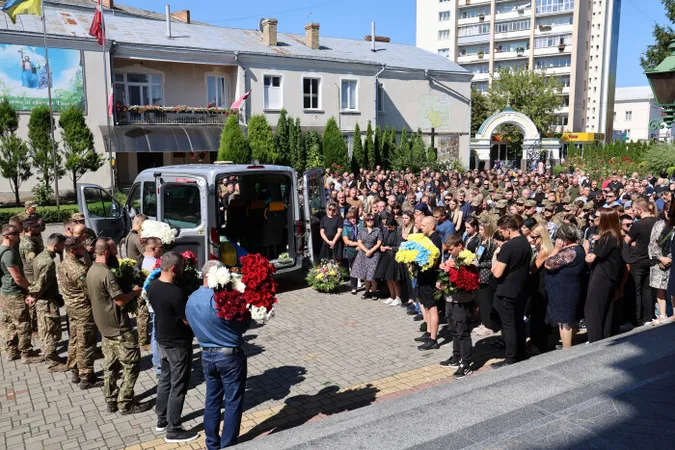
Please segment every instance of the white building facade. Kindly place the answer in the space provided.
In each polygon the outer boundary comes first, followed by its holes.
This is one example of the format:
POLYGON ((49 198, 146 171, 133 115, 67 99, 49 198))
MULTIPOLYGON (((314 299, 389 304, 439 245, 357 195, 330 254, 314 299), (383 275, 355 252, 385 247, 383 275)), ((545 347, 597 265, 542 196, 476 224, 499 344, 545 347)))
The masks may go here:
POLYGON ((656 104, 651 88, 647 86, 637 86, 635 87, 625 87, 616 89, 614 109, 614 138, 627 141, 639 142, 653 139, 666 142, 672 142, 672 131, 667 129, 650 130, 649 126, 651 121, 656 120, 664 115, 662 108, 656 104))
POLYGON ((620 0, 417 0, 417 21, 416 46, 448 57, 474 73, 473 86, 482 91, 487 91, 499 68, 527 67, 532 70, 543 70, 548 74, 559 78, 562 84, 562 106, 557 112, 557 130, 564 131, 603 133, 611 138, 620 11, 620 0))

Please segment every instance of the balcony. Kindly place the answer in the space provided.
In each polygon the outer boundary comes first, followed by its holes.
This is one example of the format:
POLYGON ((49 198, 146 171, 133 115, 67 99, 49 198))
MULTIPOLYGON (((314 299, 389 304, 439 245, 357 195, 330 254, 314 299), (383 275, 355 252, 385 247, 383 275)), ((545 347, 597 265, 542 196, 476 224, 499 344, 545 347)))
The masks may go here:
POLYGON ((521 18, 527 18, 531 16, 531 7, 526 9, 519 9, 514 11, 497 13, 495 19, 496 21, 500 21, 511 20, 521 18))
POLYGON ((572 50, 572 45, 567 45, 563 46, 542 47, 534 49, 534 57, 543 56, 551 56, 560 55, 571 54, 572 50))
POLYGON ((521 51, 501 51, 495 52, 494 56, 494 60, 497 61, 516 59, 524 59, 526 62, 529 57, 530 49, 525 49, 521 51))
POLYGON ((457 63, 462 64, 480 63, 484 63, 488 62, 489 58, 486 53, 480 56, 476 53, 472 54, 462 55, 457 56, 457 63))
POLYGON ((459 0, 457 5, 459 9, 460 8, 472 6, 485 4, 489 5, 491 4, 491 0, 459 0))
POLYGON ((140 124, 151 125, 173 125, 177 124, 198 125, 223 125, 228 115, 237 112, 225 108, 209 107, 197 107, 177 106, 173 107, 124 105, 118 104, 116 107, 116 125, 140 124))

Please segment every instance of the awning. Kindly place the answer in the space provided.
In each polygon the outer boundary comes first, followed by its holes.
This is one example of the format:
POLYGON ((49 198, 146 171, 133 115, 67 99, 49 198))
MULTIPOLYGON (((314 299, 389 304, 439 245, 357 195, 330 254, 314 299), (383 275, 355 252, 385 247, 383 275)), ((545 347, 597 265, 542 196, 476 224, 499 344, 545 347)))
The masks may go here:
MULTIPOLYGON (((112 127, 112 150, 116 152, 185 152, 218 151, 222 127, 215 125, 171 125, 161 126, 123 125, 112 127)), ((100 126, 101 131, 104 136, 108 136, 108 126, 100 126)))

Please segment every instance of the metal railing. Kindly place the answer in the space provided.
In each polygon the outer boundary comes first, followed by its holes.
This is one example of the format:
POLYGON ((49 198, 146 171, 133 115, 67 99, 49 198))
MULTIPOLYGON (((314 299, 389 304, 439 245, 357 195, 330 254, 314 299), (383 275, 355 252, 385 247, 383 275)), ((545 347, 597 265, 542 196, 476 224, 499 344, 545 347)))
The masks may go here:
POLYGON ((118 111, 116 115, 117 123, 121 125, 128 124, 151 124, 155 125, 172 124, 192 124, 221 125, 226 121, 228 113, 224 112, 208 112, 182 111, 178 112, 160 111, 149 111, 144 112, 132 111, 118 111))

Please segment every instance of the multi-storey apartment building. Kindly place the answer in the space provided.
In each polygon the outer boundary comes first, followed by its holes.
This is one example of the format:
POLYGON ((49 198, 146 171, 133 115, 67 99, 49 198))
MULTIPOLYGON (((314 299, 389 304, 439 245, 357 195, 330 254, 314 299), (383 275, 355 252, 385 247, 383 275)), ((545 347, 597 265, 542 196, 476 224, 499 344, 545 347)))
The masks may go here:
MULTIPOLYGON (((320 36, 320 25, 312 22, 296 33, 280 32, 277 19, 262 19, 258 30, 233 29, 192 22, 189 11, 159 14, 115 4, 113 0, 103 0, 108 40, 104 51, 89 34, 96 0, 45 0, 45 10, 56 124, 62 104, 75 102, 84 109, 87 123, 94 134, 96 150, 108 156, 108 141, 118 187, 129 186, 139 171, 155 166, 213 161, 217 153, 227 107, 250 91, 250 96, 239 110, 242 126, 252 115, 263 114, 274 128, 283 109, 299 120, 302 128, 321 131, 331 117, 335 118, 349 145, 357 122, 363 131, 369 121, 374 125, 411 131, 421 129, 429 141, 433 131, 440 158, 456 157, 469 164, 470 92, 471 73, 452 61, 410 45, 393 43, 383 37, 368 41, 320 36), (113 90, 115 108, 109 111, 105 79, 113 90)), ((0 12, 0 97, 7 97, 20 111, 19 137, 26 138, 29 113, 34 105, 47 103, 46 75, 41 18, 23 14, 14 24, 0 12)), ((98 172, 85 175, 80 182, 95 182, 107 187, 110 182, 110 164, 106 163, 98 172)), ((0 180, 0 198, 12 198, 7 180, 0 180)), ((22 195, 28 196, 35 182, 31 179, 21 186, 22 195)), ((72 186, 65 176, 60 185, 72 186)), ((61 141, 58 127, 55 140, 61 141)))
POLYGON ((548 74, 559 78, 563 86, 561 108, 557 110, 557 129, 581 132, 605 133, 608 138, 612 136, 613 108, 620 11, 620 0, 417 0, 417 21, 416 46, 446 56, 474 73, 473 86, 485 92, 494 79, 498 68, 521 67, 543 70, 548 74))
POLYGON ((636 86, 632 87, 616 88, 613 123, 614 127, 614 138, 633 142, 654 140, 672 142, 672 130, 663 128, 655 130, 650 130, 650 122, 664 116, 663 108, 657 105, 650 86, 636 86))

